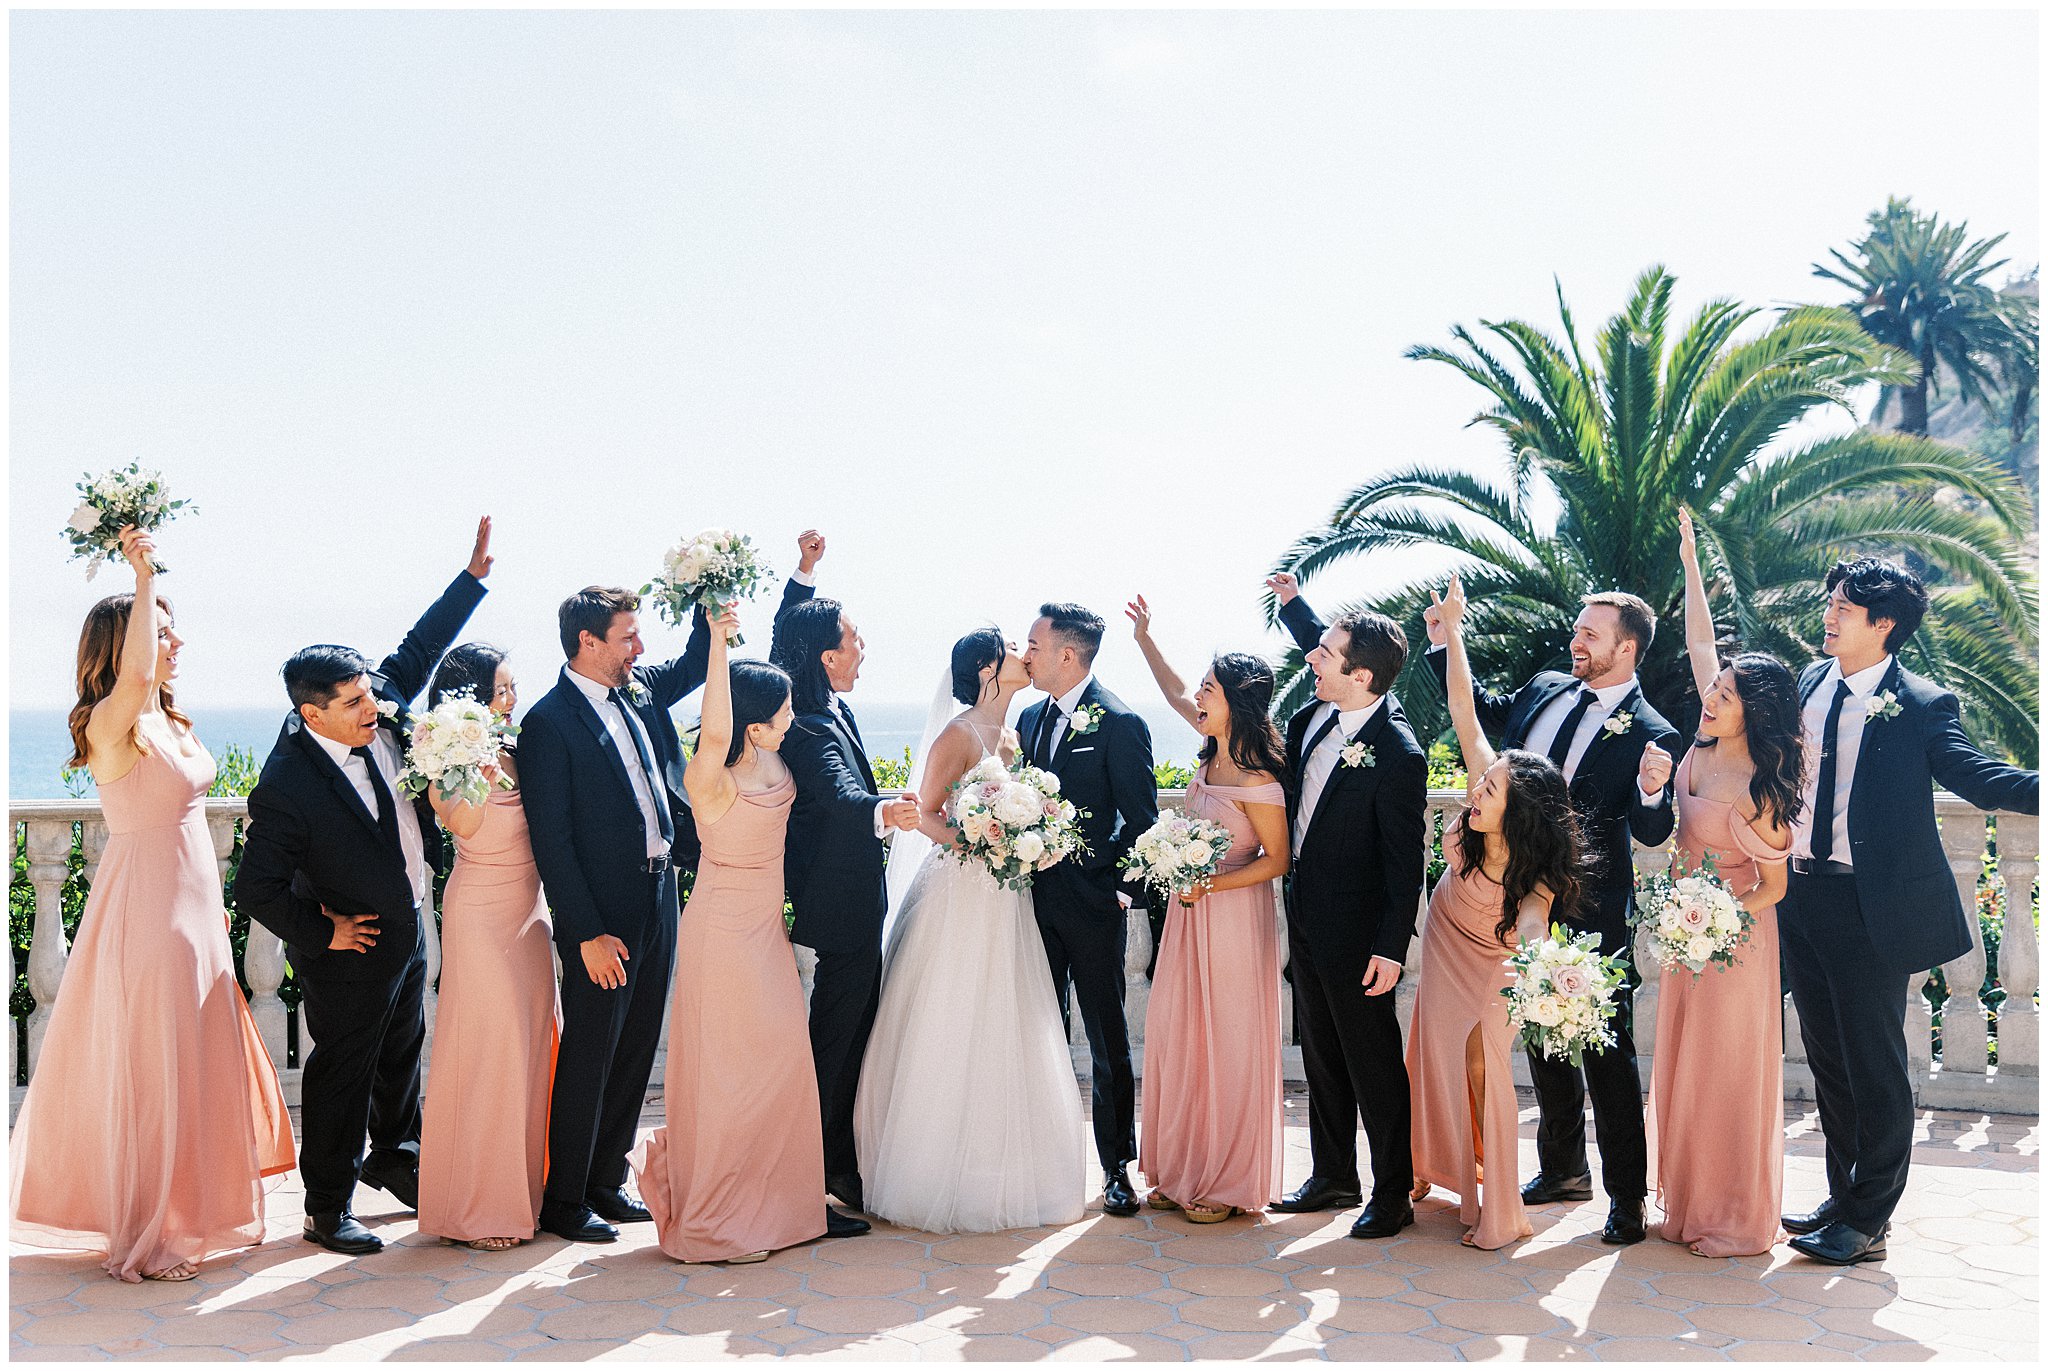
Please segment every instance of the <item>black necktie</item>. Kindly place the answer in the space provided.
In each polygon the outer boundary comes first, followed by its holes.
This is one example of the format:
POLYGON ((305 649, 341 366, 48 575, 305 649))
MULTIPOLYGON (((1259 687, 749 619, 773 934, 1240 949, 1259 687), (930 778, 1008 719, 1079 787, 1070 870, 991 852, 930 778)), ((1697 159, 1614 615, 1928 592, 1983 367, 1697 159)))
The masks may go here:
POLYGON ((663 840, 672 842, 673 832, 671 820, 662 792, 663 783, 659 772, 655 769, 648 744, 644 738, 633 710, 629 706, 623 690, 615 688, 610 693, 611 700, 620 710, 640 760, 649 788, 663 840))
POLYGON ((1594 692, 1581 685, 1578 689, 1578 700, 1563 722, 1548 751, 1548 757, 1562 774, 1566 769, 1566 761, 1581 725, 1596 696, 1594 692))
POLYGON ((1042 713, 1034 750, 1038 756, 1037 764, 1042 768, 1050 767, 1052 746, 1057 723, 1064 715, 1057 702, 1049 698, 1042 713))
POLYGON ((1299 765, 1305 775, 1309 759, 1320 745, 1336 727, 1340 718, 1340 711, 1333 707, 1328 716, 1311 738, 1301 753, 1299 765))
POLYGON ((1837 767, 1838 728, 1843 706, 1851 692, 1844 679, 1839 681, 1824 724, 1810 840, 1812 860, 1826 862, 1832 857, 1837 767))
POLYGON ((369 745, 351 749, 352 755, 359 757, 367 768, 376 800, 377 824, 380 834, 402 860, 403 852, 393 798, 369 745))
POLYGON ((838 712, 857 746, 865 755, 865 745, 850 708, 842 698, 835 696, 835 704, 838 712))

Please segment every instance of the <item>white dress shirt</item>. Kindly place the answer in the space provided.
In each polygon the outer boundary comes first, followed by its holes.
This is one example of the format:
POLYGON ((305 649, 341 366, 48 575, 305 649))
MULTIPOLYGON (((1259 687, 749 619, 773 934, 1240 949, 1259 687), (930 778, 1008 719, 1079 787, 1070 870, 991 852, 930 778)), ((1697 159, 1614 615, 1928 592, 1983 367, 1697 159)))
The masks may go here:
MULTIPOLYGON (((403 858, 416 905, 424 907, 431 887, 431 875, 425 859, 423 839, 415 806, 402 797, 396 780, 404 767, 398 744, 384 728, 378 727, 369 746, 392 798, 403 858)), ((308 729, 309 733, 348 778, 373 821, 378 815, 378 799, 364 760, 343 743, 308 729)))
POLYGON ((625 767, 643 821, 647 857, 654 858, 670 849, 662 834, 661 815, 667 811, 666 798, 658 796, 640 759, 642 745, 651 759, 655 754, 651 741, 640 729, 638 720, 628 720, 627 713, 611 697, 611 687, 584 676, 571 667, 566 672, 567 678, 586 696, 610 735, 625 767))
MULTIPOLYGON (((1624 682, 1593 690, 1594 702, 1582 717, 1566 755, 1562 772, 1568 783, 1573 780, 1584 755, 1623 700, 1640 687, 1638 678, 1632 676, 1624 682)), ((1581 691, 1588 689, 1580 682, 1577 688, 1562 691, 1548 703, 1533 721, 1523 745, 1524 749, 1547 756, 1566 719, 1576 707, 1581 691)), ((1638 794, 1644 805, 1655 808, 1662 804, 1665 793, 1645 791, 1638 787, 1638 794)))
MULTIPOLYGON (((1383 694, 1371 706, 1337 713, 1337 724, 1301 762, 1301 799, 1292 845, 1293 856, 1298 857, 1321 795, 1337 766, 1342 748, 1384 707, 1386 698, 1383 694)), ((1315 738, 1337 707, 1328 703, 1309 723, 1306 738, 1315 738)))
MULTIPOLYGON (((1891 656, 1846 678, 1851 694, 1844 700, 1837 725, 1832 861, 1854 866, 1849 836, 1849 807, 1861 739, 1868 718, 1871 699, 1894 660, 1891 656)), ((1840 681, 1844 680, 1838 663, 1832 663, 1801 711, 1808 761, 1802 792, 1804 808, 1795 826, 1793 852, 1796 857, 1812 858, 1812 828, 1825 723, 1840 681)))
POLYGON ((1057 754, 1060 742, 1066 734, 1071 717, 1094 679, 1091 671, 1075 686, 1052 702, 1060 713, 1055 717, 1044 755, 1048 762, 1057 754))

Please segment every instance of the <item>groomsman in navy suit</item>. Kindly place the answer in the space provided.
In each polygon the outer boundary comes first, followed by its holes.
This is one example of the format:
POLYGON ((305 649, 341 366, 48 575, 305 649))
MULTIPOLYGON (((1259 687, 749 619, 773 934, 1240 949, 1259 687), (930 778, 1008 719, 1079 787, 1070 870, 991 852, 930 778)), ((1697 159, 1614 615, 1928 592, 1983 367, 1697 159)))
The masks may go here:
MULTIPOLYGON (((1515 692, 1496 696, 1474 682, 1479 723, 1502 746, 1544 753, 1560 768, 1598 866, 1569 922, 1599 932, 1601 953, 1623 958, 1629 975, 1617 994, 1613 1046, 1585 1053, 1582 1068, 1532 1052, 1527 1057, 1539 1104, 1537 1146, 1540 1173, 1522 1187, 1523 1199, 1532 1205, 1592 1197, 1583 1123, 1587 1096, 1591 1097, 1610 1213, 1601 1240, 1618 1245, 1642 1242, 1646 1235, 1647 1153, 1642 1090, 1632 1035, 1633 991, 1639 980, 1632 957, 1633 863, 1631 840, 1656 847, 1672 833, 1671 756, 1678 751, 1676 732, 1644 697, 1635 670, 1654 637, 1654 615, 1638 596, 1615 591, 1586 595, 1572 631, 1570 673, 1540 672, 1515 692), (1642 758, 1653 743, 1659 748, 1646 774, 1642 758), (1654 791, 1642 787, 1644 774, 1654 775, 1654 791)), ((1441 685, 1446 677, 1440 613, 1433 605, 1424 611, 1431 647, 1426 658, 1441 685)))
POLYGON ((1822 617, 1824 659, 1809 666, 1799 680, 1808 760, 1804 811, 1796 826, 1788 890, 1778 908, 1783 964, 1813 1076, 1826 1150, 1827 1201, 1809 1213, 1783 1216, 1794 1249, 1815 1260, 1840 1266, 1883 1258, 1891 1216, 1906 1189, 1915 1102, 1904 1033, 1908 977, 1963 955, 1972 945, 1971 925, 1937 832, 1933 796, 1936 783, 1984 810, 2037 814, 2039 774, 1996 761, 1977 749, 1961 731, 1957 696, 1902 668, 1894 655, 1918 628, 1929 603, 1921 580, 1896 564, 1866 558, 1837 564, 1827 578, 1828 599, 1822 617))

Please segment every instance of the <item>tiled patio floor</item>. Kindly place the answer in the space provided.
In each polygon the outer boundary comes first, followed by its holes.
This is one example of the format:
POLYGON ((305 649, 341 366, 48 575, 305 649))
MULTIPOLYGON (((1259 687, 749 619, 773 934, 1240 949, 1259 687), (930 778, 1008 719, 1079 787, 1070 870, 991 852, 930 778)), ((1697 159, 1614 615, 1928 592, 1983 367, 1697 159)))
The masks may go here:
MULTIPOLYGON (((363 1216, 392 1244, 379 1256, 349 1261, 301 1242, 295 1185, 271 1196, 270 1242, 181 1285, 109 1281, 91 1257, 10 1249, 12 1359, 268 1360, 285 1358, 514 1360, 671 1359, 821 1355, 864 1360, 1474 1360, 2038 1360, 2038 1126, 2020 1117, 1923 1114, 1911 1185, 1884 1264, 1839 1270, 1796 1259, 1782 1246, 1769 1257, 1706 1261, 1656 1239, 1622 1250, 1597 1242, 1605 1200, 1532 1211, 1537 1237, 1493 1254, 1461 1248, 1454 1204, 1433 1196, 1401 1239, 1369 1243, 1345 1237, 1350 1215, 1270 1216, 1200 1228, 1150 1209, 1127 1221, 1091 1213, 1073 1227, 947 1238, 878 1226, 875 1236, 785 1251, 754 1267, 683 1266, 664 1258, 642 1225, 613 1247, 572 1246, 549 1237, 506 1253, 475 1253, 422 1238, 379 1191, 361 1195, 363 1216)), ((1811 1115, 1792 1117, 1786 1202, 1804 1208, 1823 1194, 1818 1136, 1811 1115)), ((1299 1094, 1289 1097, 1288 1182, 1306 1174, 1306 1137, 1299 1094)), ((1523 1174, 1533 1166, 1534 1109, 1523 1109, 1523 1174)))

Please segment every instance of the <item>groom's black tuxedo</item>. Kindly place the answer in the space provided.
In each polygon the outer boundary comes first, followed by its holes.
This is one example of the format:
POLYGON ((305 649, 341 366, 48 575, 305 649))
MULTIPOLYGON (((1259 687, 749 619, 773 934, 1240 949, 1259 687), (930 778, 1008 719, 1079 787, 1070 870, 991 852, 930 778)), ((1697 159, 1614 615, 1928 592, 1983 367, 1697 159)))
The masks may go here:
MULTIPOLYGON (((314 1045, 304 1060, 300 1163, 309 1215, 331 1219, 347 1212, 361 1167, 366 1129, 378 1169, 411 1170, 417 1166, 425 962, 421 915, 400 846, 383 832, 353 785, 295 713, 287 720, 248 800, 249 817, 233 893, 238 908, 283 939, 302 996, 302 1015, 314 1045), (340 914, 376 914, 377 942, 366 952, 329 950, 335 924, 321 911, 324 905, 340 914)), ((486 591, 467 571, 460 573, 370 677, 376 696, 401 708, 424 690, 437 664, 486 591)), ((441 846, 429 809, 419 816, 426 864, 435 867, 441 846)), ((404 801, 386 776, 395 805, 404 801)))
MULTIPOLYGON (((1846 817, 1850 847, 1821 865, 1796 856, 1778 912, 1783 968, 1813 1075, 1834 1217, 1866 1235, 1880 1234, 1905 1192, 1915 1107, 1903 1025, 1909 976, 1963 955, 1973 942, 1960 895, 1936 826, 1934 794, 1936 783, 1984 810, 2038 813, 2039 775, 1985 756, 1960 729, 1957 696, 1891 661, 1872 695, 1892 692, 1898 713, 1864 721, 1850 784, 1846 817)), ((1798 688, 1802 705, 1840 679, 1830 658, 1803 671, 1798 688)), ((1809 769, 1819 768, 1823 738, 1808 736, 1809 769)), ((1799 826, 1810 842, 1814 816, 1809 812, 1799 826)))
MULTIPOLYGON (((1528 1062, 1539 1105, 1538 1151, 1541 1174, 1556 1181, 1587 1175, 1583 1109, 1590 1092, 1597 1126, 1604 1188, 1615 1202, 1640 1202, 1647 1193, 1647 1158, 1641 1085, 1632 1036, 1633 990, 1639 980, 1634 968, 1629 920, 1633 906, 1634 872, 1631 839, 1652 847, 1663 843, 1674 829, 1673 783, 1668 780, 1657 804, 1644 804, 1637 782, 1642 754, 1652 741, 1677 757, 1678 737, 1670 725, 1635 688, 1616 705, 1609 718, 1630 715, 1626 729, 1598 731, 1579 761, 1570 781, 1570 796, 1587 842, 1599 860, 1577 908, 1561 921, 1598 931, 1602 954, 1622 957, 1629 970, 1626 983, 1617 990, 1613 1046, 1584 1054, 1582 1068, 1530 1051, 1528 1062)), ((1524 747, 1547 707, 1579 683, 1567 673, 1540 672, 1517 691, 1496 695, 1474 682, 1474 697, 1481 729, 1499 738, 1502 750, 1524 747)), ((1446 680, 1445 649, 1431 648, 1426 657, 1441 686, 1446 680)))
MULTIPOLYGON (((1404 1204, 1413 1183, 1408 1082, 1393 991, 1367 996, 1362 984, 1374 956, 1402 964, 1415 927, 1427 856, 1427 761, 1396 698, 1389 693, 1350 737, 1324 740, 1322 747, 1356 742, 1370 749, 1372 765, 1333 767, 1309 816, 1302 815, 1304 751, 1329 719, 1330 705, 1315 700, 1292 716, 1286 729, 1289 839, 1300 833, 1300 848, 1287 877, 1288 968, 1309 1093, 1312 1176, 1342 1190, 1358 1189, 1356 1134, 1362 1116, 1372 1162, 1374 1199, 1404 1204)), ((1281 606, 1281 622, 1305 653, 1316 647, 1326 626, 1302 597, 1281 606)))
MULTIPOLYGON (((676 863, 693 863, 699 847, 682 785, 685 761, 671 709, 706 680, 710 645, 708 620, 699 608, 683 654, 660 665, 633 668, 626 702, 651 752, 650 785, 662 791, 670 818, 670 863, 650 872, 645 825, 620 747, 597 708, 564 668, 555 686, 524 715, 519 743, 520 780, 535 861, 543 886, 562 963, 562 1028, 551 1104, 546 1199, 551 1205, 582 1206, 588 1193, 621 1187, 657 1047, 673 964, 678 908, 676 863), (627 947, 626 987, 610 991, 594 984, 582 959, 581 945, 608 933, 627 947), (634 686, 644 693, 644 703, 632 702, 634 686)), ((791 581, 783 605, 809 597, 810 589, 791 581)))
POLYGON ((1070 722, 1054 744, 1046 739, 1050 698, 1026 707, 1019 720, 1019 738, 1027 760, 1060 778, 1062 797, 1086 813, 1080 824, 1088 852, 1035 874, 1032 887, 1034 909, 1065 1019, 1069 1005, 1069 982, 1079 1004, 1092 1055, 1092 1123, 1099 1159, 1106 1170, 1117 1172, 1136 1157, 1135 1084, 1124 1005, 1125 915, 1117 897, 1120 876, 1117 864, 1158 817, 1150 735, 1144 720, 1092 678, 1077 702, 1077 711, 1100 711, 1100 722, 1090 732, 1078 733, 1070 722))

